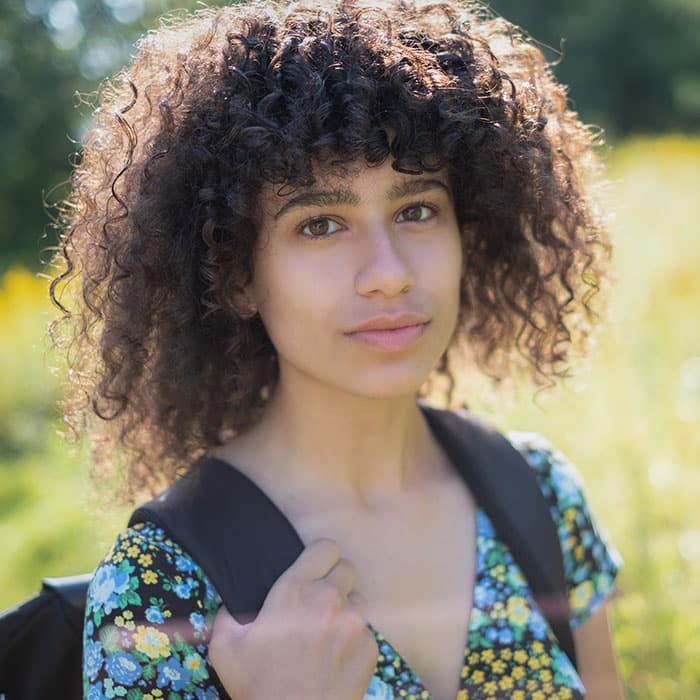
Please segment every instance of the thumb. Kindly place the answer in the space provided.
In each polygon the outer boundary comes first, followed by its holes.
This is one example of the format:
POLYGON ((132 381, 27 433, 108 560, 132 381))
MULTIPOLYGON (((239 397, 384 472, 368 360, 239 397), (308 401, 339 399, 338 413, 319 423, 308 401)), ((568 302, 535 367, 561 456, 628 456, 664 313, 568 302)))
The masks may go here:
POLYGON ((255 614, 251 613, 237 613, 238 620, 222 605, 216 615, 212 629, 212 641, 234 640, 239 639, 245 635, 255 619, 255 614))

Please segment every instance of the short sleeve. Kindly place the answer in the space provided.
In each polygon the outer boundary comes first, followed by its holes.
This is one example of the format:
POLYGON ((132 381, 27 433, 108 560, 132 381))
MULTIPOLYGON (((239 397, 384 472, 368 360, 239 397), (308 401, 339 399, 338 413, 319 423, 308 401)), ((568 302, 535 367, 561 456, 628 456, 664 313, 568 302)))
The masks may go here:
POLYGON ((94 572, 88 591, 84 632, 83 677, 84 697, 90 700, 121 698, 128 700, 173 700, 181 698, 196 700, 212 700, 225 696, 206 654, 214 618, 220 605, 220 598, 203 572, 187 554, 160 529, 147 522, 128 529, 120 535, 115 544, 94 572))
POLYGON ((510 433, 509 438, 524 456, 536 474, 540 487, 547 501, 558 532, 563 555, 565 579, 569 590, 569 599, 571 610, 571 626, 575 628, 581 625, 612 593, 616 576, 623 563, 619 553, 596 521, 587 502, 581 477, 576 468, 557 450, 547 441, 539 435, 530 433, 510 433))

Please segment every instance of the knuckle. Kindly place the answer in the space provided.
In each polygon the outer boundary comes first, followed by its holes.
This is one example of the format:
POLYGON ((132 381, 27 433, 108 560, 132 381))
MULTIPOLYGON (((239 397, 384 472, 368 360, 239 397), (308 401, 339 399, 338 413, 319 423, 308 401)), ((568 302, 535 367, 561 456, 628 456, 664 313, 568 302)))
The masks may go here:
POLYGON ((338 612, 344 608, 344 596, 336 587, 329 583, 323 582, 315 593, 316 600, 319 606, 326 611, 334 612, 338 612))
POLYGON ((365 635, 363 630, 367 630, 363 617, 357 611, 347 607, 343 612, 342 623, 347 632, 354 636, 357 635, 365 635))
POLYGON ((322 537, 314 541, 313 546, 327 550, 336 558, 340 558, 340 548, 338 544, 335 540, 326 537, 322 537))
POLYGON ((292 600, 298 598, 301 592, 303 585, 303 580, 293 575, 289 575, 277 580, 275 587, 275 591, 277 596, 283 600, 292 600))

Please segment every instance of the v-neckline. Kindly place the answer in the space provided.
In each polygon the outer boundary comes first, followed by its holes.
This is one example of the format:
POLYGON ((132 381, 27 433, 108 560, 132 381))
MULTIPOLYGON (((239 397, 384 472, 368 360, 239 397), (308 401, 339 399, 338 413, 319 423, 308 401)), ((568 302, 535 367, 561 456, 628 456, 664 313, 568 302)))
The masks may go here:
MULTIPOLYGON (((483 560, 479 555, 479 541, 485 534, 484 518, 488 517, 477 503, 475 516, 476 522, 475 535, 476 545, 474 575, 471 607, 465 624, 465 637, 462 649, 462 663, 460 669, 457 692, 452 700, 456 700, 464 686, 463 679, 464 670, 467 665, 467 658, 470 652, 469 641, 477 621, 477 614, 483 612, 478 607, 477 601, 479 597, 477 593, 483 584, 483 580, 486 570, 483 560)), ((419 676, 388 638, 368 620, 366 623, 368 627, 390 650, 395 658, 399 660, 409 672, 411 679, 418 688, 419 693, 421 689, 429 694, 426 699, 423 695, 420 700, 434 700, 434 696, 431 690, 425 686, 423 679, 419 676)))

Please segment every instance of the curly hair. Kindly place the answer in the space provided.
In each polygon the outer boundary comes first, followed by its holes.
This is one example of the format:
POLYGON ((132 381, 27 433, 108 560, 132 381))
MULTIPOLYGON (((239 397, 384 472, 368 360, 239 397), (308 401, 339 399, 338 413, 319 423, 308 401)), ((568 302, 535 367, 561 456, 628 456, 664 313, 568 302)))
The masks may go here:
POLYGON ((603 224, 589 191, 598 171, 597 137, 567 105, 566 92, 553 77, 540 49, 519 29, 474 3, 407 4, 404 0, 335 0, 322 8, 272 1, 205 10, 167 22, 141 39, 133 63, 103 87, 73 175, 72 193, 62 207, 62 236, 50 295, 63 312, 54 329, 54 338, 70 347, 70 393, 63 406, 68 424, 93 436, 93 469, 102 474, 119 467, 129 494, 167 482, 195 458, 258 420, 277 378, 275 350, 260 320, 237 307, 236 299, 252 278, 258 195, 266 183, 297 187, 312 184, 314 163, 337 167, 362 159, 371 166, 390 160, 397 172, 416 173, 448 168, 464 252, 460 315, 456 335, 432 376, 447 377, 451 393, 459 361, 468 347, 480 368, 496 379, 526 368, 539 385, 566 375, 571 348, 583 348, 596 313, 592 300, 604 280, 609 247, 603 224))

